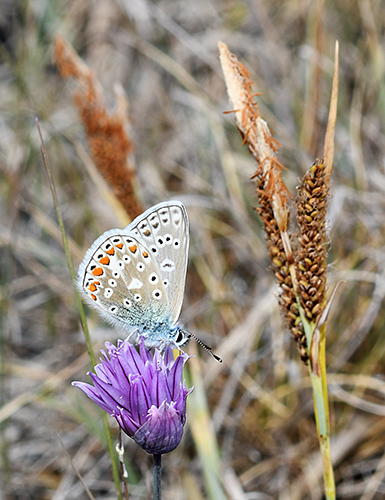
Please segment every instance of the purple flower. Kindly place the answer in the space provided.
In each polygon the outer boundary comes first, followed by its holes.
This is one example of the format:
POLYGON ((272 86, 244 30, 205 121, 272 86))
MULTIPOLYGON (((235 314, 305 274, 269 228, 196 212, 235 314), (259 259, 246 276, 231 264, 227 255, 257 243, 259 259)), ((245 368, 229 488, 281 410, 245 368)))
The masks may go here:
POLYGON ((106 345, 107 353, 102 349, 103 358, 100 364, 95 366, 95 373, 90 373, 94 386, 81 382, 73 382, 73 385, 78 387, 105 411, 116 418, 117 422, 125 433, 132 438, 147 452, 153 454, 163 454, 174 450, 180 442, 183 434, 183 429, 186 419, 186 399, 192 390, 187 388, 182 378, 183 372, 183 367, 189 356, 184 353, 174 360, 171 347, 167 347, 163 355, 156 349, 154 355, 140 343, 140 354, 131 343, 119 341, 117 347, 107 341, 106 345))

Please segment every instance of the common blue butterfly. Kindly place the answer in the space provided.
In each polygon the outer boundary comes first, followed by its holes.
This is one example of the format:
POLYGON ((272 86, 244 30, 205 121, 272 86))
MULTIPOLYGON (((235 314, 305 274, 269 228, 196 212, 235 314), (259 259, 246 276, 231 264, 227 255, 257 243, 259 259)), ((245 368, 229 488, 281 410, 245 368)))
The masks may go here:
POLYGON ((112 229, 102 234, 89 249, 80 265, 77 280, 77 285, 88 303, 98 311, 104 319, 116 327, 128 330, 128 338, 136 342, 142 337, 146 347, 164 349, 168 344, 179 349, 192 337, 220 362, 219 357, 212 353, 210 348, 194 335, 178 323, 183 300, 188 260, 189 240, 189 222, 185 206, 180 201, 169 201, 160 203, 150 208, 136 218, 124 230, 112 229))

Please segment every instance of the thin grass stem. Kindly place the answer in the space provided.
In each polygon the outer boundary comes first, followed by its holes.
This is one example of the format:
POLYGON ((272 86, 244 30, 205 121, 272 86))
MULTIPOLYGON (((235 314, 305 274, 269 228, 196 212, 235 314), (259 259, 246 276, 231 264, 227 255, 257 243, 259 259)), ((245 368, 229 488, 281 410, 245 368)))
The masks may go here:
POLYGON ((129 500, 129 496, 127 480, 128 475, 127 472, 124 462, 124 446, 123 441, 122 430, 123 429, 119 428, 118 435, 118 442, 116 446, 116 450, 119 458, 120 468, 120 472, 122 480, 123 487, 124 497, 125 500, 129 500))
MULTIPOLYGON (((36 122, 39 136, 40 137, 43 160, 48 179, 61 233, 63 245, 68 265, 73 283, 75 283, 75 274, 66 233, 60 209, 55 186, 50 165, 44 143, 38 118, 36 118, 36 122)), ((112 469, 115 486, 117 491, 119 500, 122 500, 118 468, 113 446, 112 439, 109 427, 106 413, 102 412, 103 421, 107 443, 108 450, 111 458, 112 469)), ((88 352, 92 366, 96 364, 95 356, 93 352, 91 340, 86 320, 84 308, 76 287, 74 287, 76 300, 82 328, 85 335, 88 352)))

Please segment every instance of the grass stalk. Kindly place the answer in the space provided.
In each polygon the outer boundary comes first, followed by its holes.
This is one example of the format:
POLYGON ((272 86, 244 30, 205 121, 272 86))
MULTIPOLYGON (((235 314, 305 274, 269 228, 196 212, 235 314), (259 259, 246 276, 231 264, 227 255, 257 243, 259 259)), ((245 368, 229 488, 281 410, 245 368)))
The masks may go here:
POLYGON ((323 466, 323 471, 325 495, 327 500, 335 500, 336 494, 333 465, 332 464, 330 445, 330 429, 329 408, 327 384, 326 359, 326 325, 324 324, 319 328, 320 336, 318 346, 318 365, 316 370, 309 362, 309 374, 311 382, 313 394, 315 418, 319 443, 323 466))
POLYGON ((333 160, 338 78, 338 44, 336 48, 336 58, 328 127, 325 140, 324 158, 315 161, 303 177, 295 201, 296 216, 298 229, 289 231, 291 224, 288 203, 289 194, 281 175, 282 166, 276 158, 279 143, 273 138, 269 128, 260 115, 254 96, 249 72, 227 48, 224 44, 219 43, 221 63, 237 126, 258 166, 252 178, 256 180, 259 203, 257 210, 264 224, 265 240, 272 264, 272 268, 280 290, 279 301, 282 312, 297 344, 301 358, 308 368, 312 387, 316 425, 323 465, 325 495, 327 500, 336 499, 335 484, 330 451, 330 429, 326 369, 326 327, 325 323, 332 299, 326 302, 326 246, 327 242, 325 225, 330 176, 333 160))
MULTIPOLYGON (((75 284, 75 274, 69 247, 67 235, 65 229, 64 224, 59 205, 52 173, 44 143, 38 119, 36 119, 36 122, 40 139, 44 166, 46 171, 57 216, 62 238, 63 245, 72 280, 75 284)), ((102 415, 107 443, 107 447, 111 458, 112 469, 115 485, 119 500, 123 498, 121 493, 119 473, 110 430, 106 413, 102 411, 102 415)), ((96 365, 96 360, 93 351, 92 344, 86 320, 86 317, 83 305, 76 287, 74 286, 75 295, 79 312, 81 324, 86 340, 87 347, 92 367, 96 365)))

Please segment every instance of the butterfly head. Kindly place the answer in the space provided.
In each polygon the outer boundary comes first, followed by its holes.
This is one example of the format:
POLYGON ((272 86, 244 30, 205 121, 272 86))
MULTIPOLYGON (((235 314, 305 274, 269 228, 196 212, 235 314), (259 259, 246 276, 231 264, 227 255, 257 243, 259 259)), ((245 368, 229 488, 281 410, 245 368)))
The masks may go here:
POLYGON ((191 335, 188 331, 177 325, 170 331, 172 338, 172 343, 174 344, 176 348, 180 348, 188 343, 191 337, 191 335))

